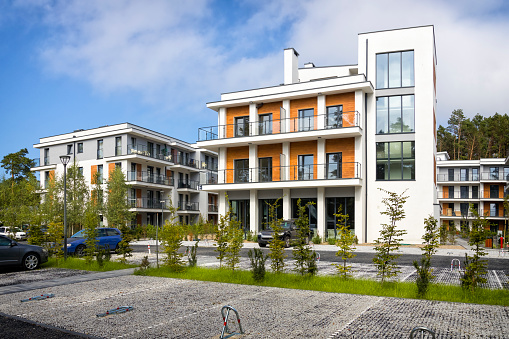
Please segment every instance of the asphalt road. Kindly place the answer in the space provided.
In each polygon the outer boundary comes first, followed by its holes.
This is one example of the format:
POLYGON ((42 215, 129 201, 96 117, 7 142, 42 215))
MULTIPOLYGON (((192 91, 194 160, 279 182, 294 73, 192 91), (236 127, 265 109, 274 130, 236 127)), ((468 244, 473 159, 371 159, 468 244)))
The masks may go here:
MULTIPOLYGON (((503 270, 509 274, 509 260, 503 259, 488 258, 488 270, 503 270)), ((356 263, 369 264, 373 264, 373 258, 375 254, 373 253, 358 252, 355 257, 351 259, 351 262, 356 263)), ((431 264, 432 267, 450 267, 451 260, 456 257, 448 256, 433 256, 431 264)), ((420 261, 421 257, 420 255, 408 254, 402 254, 397 261, 399 265, 406 266, 412 266, 414 260, 420 261)), ((327 251, 322 251, 320 254, 321 260, 331 262, 340 262, 339 258, 335 256, 335 252, 327 251)), ((217 252, 215 252, 213 247, 198 247, 197 255, 212 256, 217 256, 217 252)), ((136 252, 147 252, 147 246, 143 245, 132 245, 133 251, 136 252)), ((244 258, 248 258, 248 253, 249 249, 241 249, 241 256, 244 258)), ((262 251, 266 254, 268 254, 269 250, 268 248, 262 248, 262 251)), ((464 257, 459 258, 463 267, 464 257)), ((287 253, 291 258, 291 251, 287 251, 287 253)), ((186 248, 181 247, 182 253, 186 248)))

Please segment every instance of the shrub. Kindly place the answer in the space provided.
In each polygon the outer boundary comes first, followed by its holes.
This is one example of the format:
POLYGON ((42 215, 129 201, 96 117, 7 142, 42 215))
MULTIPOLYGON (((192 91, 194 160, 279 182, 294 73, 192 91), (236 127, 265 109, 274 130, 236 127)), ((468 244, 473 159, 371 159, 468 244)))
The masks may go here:
POLYGON ((249 250, 248 255, 250 259, 251 263, 252 273, 253 278, 256 282, 260 282, 264 280, 266 271, 265 267, 265 263, 268 257, 268 256, 263 254, 262 250, 257 248, 253 248, 255 249, 249 250))
POLYGON ((416 260, 413 264, 417 271, 417 277, 416 282, 418 290, 418 297, 424 297, 426 294, 430 283, 433 279, 432 270, 430 267, 431 259, 432 255, 436 252, 439 245, 439 229, 437 223, 437 219, 431 216, 430 216, 424 220, 425 228, 425 232, 422 237, 424 246, 422 247, 423 255, 421 259, 421 263, 420 266, 416 260))
POLYGON ((336 238, 332 237, 328 237, 327 239, 327 243, 330 245, 335 245, 336 243, 336 238))
POLYGON ((164 227, 160 235, 161 240, 164 247, 164 252, 166 255, 165 264, 173 271, 177 272, 181 272, 185 269, 185 264, 182 258, 184 254, 178 252, 182 244, 183 229, 182 225, 178 223, 174 223, 166 220, 164 227))
POLYGON ((313 244, 321 244, 322 242, 322 240, 317 231, 316 233, 313 237, 312 240, 313 244))
POLYGON ((342 264, 333 264, 338 269, 338 274, 344 278, 350 277, 351 266, 347 264, 347 260, 357 256, 353 253, 354 249, 353 245, 355 242, 356 236, 350 230, 348 227, 347 222, 349 216, 342 213, 343 206, 339 206, 338 211, 335 215, 338 222, 336 226, 338 233, 336 244, 340 249, 336 252, 336 256, 340 257, 343 262, 342 264))
POLYGON ((316 274, 317 270, 315 259, 315 252, 311 250, 310 246, 308 244, 308 238, 310 233, 309 220, 308 216, 306 212, 310 205, 314 205, 314 202, 309 202, 303 206, 301 206, 301 199, 298 199, 297 203, 298 213, 298 218, 295 222, 298 229, 298 240, 292 252, 294 258, 296 262, 296 266, 294 270, 301 275, 308 274, 312 275, 316 274))
POLYGON ((189 266, 191 267, 195 267, 197 264, 197 255, 198 241, 196 241, 195 245, 190 248, 189 249, 189 245, 186 250, 186 251, 188 258, 189 266))
POLYGON ((270 250, 268 255, 271 260, 271 269, 276 273, 282 273, 285 265, 284 260, 287 257, 284 253, 284 240, 277 236, 282 233, 282 220, 277 218, 277 209, 279 205, 279 200, 282 198, 278 198, 273 204, 268 203, 269 209, 269 226, 273 231, 273 239, 269 242, 270 250))

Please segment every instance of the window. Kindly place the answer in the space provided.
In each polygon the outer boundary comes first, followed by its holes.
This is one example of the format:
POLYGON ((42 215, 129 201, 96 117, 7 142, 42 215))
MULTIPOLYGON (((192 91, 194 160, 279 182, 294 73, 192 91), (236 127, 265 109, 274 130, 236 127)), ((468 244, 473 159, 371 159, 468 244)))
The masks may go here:
POLYGON ((473 186, 472 189, 472 199, 478 199, 479 197, 479 193, 478 191, 479 187, 477 186, 473 186))
POLYGON ((122 138, 120 137, 115 137, 115 156, 123 155, 122 154, 122 138))
POLYGON ((44 188, 47 189, 49 185, 50 179, 50 172, 48 171, 46 171, 44 172, 45 176, 44 188))
POLYGON ((490 179, 494 180, 498 180, 499 176, 499 168, 497 167, 490 167, 490 179))
POLYGON ((155 156, 154 155, 154 144, 151 142, 147 142, 147 147, 148 155, 151 157, 155 156))
POLYGON ((147 182, 153 183, 154 181, 154 168, 151 166, 147 166, 147 182))
POLYGON ((262 135, 268 134, 272 134, 272 113, 267 114, 259 115, 259 134, 262 135))
POLYGON ((404 96, 378 97, 376 100, 377 106, 377 134, 396 133, 403 133, 414 132, 414 95, 406 95, 404 96))
POLYGON ((235 120, 235 135, 236 137, 249 136, 249 117, 247 116, 244 116, 240 117, 236 117, 235 120))
POLYGON ((80 176, 83 176, 83 167, 78 167, 78 172, 80 176))
POLYGON ((454 181, 454 170, 453 168, 449 168, 448 171, 448 181, 454 181))
POLYGON ((45 148, 44 151, 44 165, 48 165, 50 164, 49 153, 49 148, 45 148))
POLYGON ((98 183, 102 184, 103 182, 103 165, 98 165, 97 167, 98 179, 98 183))
POLYGON ((499 186, 497 185, 490 185, 490 198, 499 198, 499 186))
POLYGON ((376 143, 377 162, 376 175, 377 180, 415 180, 415 142, 411 142, 380 142, 376 143))
POLYGON ((504 180, 509 181, 509 167, 504 167, 504 180))
POLYGON ((327 179, 335 179, 342 178, 342 154, 341 152, 337 152, 335 153, 327 153, 326 158, 326 171, 327 179))
POLYGON ((454 198, 454 186, 450 186, 448 187, 449 193, 448 191, 449 197, 450 198, 452 198, 450 199, 454 198))
POLYGON ((74 152, 72 152, 73 150, 73 145, 67 145, 67 154, 70 155, 74 152))
MULTIPOLYGON (((301 198, 301 206, 305 206, 308 202, 312 202, 313 204, 308 205, 308 207, 306 213, 308 215, 309 225, 311 230, 316 234, 317 224, 317 199, 315 198, 301 198)), ((298 219, 298 198, 292 198, 292 218, 298 219)))
POLYGON ((472 181, 479 181, 479 168, 473 168, 472 171, 472 181))
POLYGON ((272 159, 271 157, 267 157, 265 158, 260 158, 258 159, 259 165, 259 182, 268 182, 272 181, 272 159))
POLYGON ((120 162, 116 162, 115 164, 115 168, 122 168, 122 163, 120 162))
MULTIPOLYGON (((270 209, 269 205, 273 205, 276 203, 276 199, 259 199, 259 217, 260 215, 259 221, 261 228, 259 229, 264 230, 269 227, 269 224, 272 220, 270 213, 270 209)), ((277 219, 283 219, 283 206, 280 200, 275 211, 277 219)))
POLYGON ((314 178, 314 156, 312 155, 299 155, 298 158, 298 180, 313 180, 314 178))
POLYGON ((298 111, 298 130, 301 131, 309 131, 314 129, 314 109, 304 109, 298 111))
POLYGON ((83 143, 78 143, 77 146, 77 153, 83 153, 83 143))
POLYGON ((326 198, 326 217, 327 237, 335 237, 337 234, 337 229, 336 225, 340 222, 336 216, 340 207, 341 209, 341 213, 348 215, 348 219, 346 221, 348 228, 353 231, 355 227, 355 197, 338 197, 334 198, 326 198))
POLYGON ((498 204, 496 203, 490 203, 490 216, 493 217, 497 217, 499 213, 498 204))
POLYGON ((249 160, 247 159, 238 159, 234 160, 234 182, 236 183, 240 183, 249 182, 249 160))
POLYGON ((467 169, 462 168, 461 170, 460 168, 460 180, 463 181, 468 181, 469 179, 469 170, 467 169))
POLYGON ((467 186, 461 186, 460 189, 460 198, 463 199, 468 199, 469 197, 469 187, 467 186))
POLYGON ((414 86, 414 51, 405 51, 403 52, 397 52, 377 54, 376 59, 376 85, 377 89, 390 88, 407 87, 414 86))
POLYGON ((460 203, 460 208, 461 216, 466 216, 468 215, 469 205, 468 203, 460 203))
POLYGON ((342 115, 343 111, 343 107, 342 105, 338 105, 336 106, 331 106, 327 107, 326 126, 327 129, 334 128, 341 128, 343 124, 343 119, 342 115))
POLYGON ((137 145, 137 141, 135 137, 131 137, 131 145, 133 149, 136 149, 137 145))
POLYGON ((97 159, 102 159, 103 157, 103 141, 102 139, 97 141, 97 159))

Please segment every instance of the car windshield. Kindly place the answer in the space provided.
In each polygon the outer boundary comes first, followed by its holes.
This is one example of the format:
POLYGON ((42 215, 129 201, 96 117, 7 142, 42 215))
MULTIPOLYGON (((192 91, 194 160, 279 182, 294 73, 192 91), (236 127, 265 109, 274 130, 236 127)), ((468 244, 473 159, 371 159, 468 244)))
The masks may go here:
POLYGON ((285 229, 289 229, 291 227, 292 223, 293 222, 282 222, 281 225, 282 228, 285 229))
POLYGON ((70 238, 84 238, 85 236, 85 230, 82 230, 78 232, 71 236, 73 237, 70 238))

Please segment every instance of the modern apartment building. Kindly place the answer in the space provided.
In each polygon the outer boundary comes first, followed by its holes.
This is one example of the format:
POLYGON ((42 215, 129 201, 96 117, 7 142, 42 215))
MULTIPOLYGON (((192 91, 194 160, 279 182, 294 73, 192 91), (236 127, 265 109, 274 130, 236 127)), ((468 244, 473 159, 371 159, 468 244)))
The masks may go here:
POLYGON ((217 154, 209 150, 201 149, 194 145, 145 128, 128 123, 124 123, 85 130, 77 130, 71 133, 42 138, 34 147, 40 150, 40 161, 32 170, 40 173, 41 193, 45 192, 45 187, 53 175, 62 175, 64 167, 59 159, 60 155, 69 155, 71 158, 68 166, 76 163, 88 184, 97 172, 105 193, 109 173, 116 167, 121 167, 125 175, 126 181, 131 187, 128 198, 132 211, 136 212, 136 218, 132 221, 133 225, 159 224, 169 218, 169 213, 162 212, 170 202, 178 209, 177 213, 181 222, 188 224, 196 222, 200 214, 207 220, 217 221, 217 193, 201 191, 200 182, 211 181, 206 176, 212 176, 217 169, 217 154))
POLYGON ((478 160, 451 160, 446 152, 438 152, 437 157, 437 172, 438 198, 441 208, 440 223, 453 226, 458 230, 467 226, 471 229, 473 217, 469 207, 471 204, 478 211, 480 216, 485 216, 490 221, 490 228, 492 232, 503 231, 505 223, 503 201, 505 195, 509 194, 509 158, 485 158, 478 160))
POLYGON ((219 214, 227 212, 227 197, 233 212, 242 223, 245 230, 256 232, 266 227, 269 217, 267 204, 281 197, 278 217, 288 219, 297 217, 297 201, 314 203, 308 211, 311 228, 321 236, 335 236, 336 214, 340 205, 349 217, 349 225, 361 242, 372 242, 379 237, 380 225, 389 221, 379 213, 386 210, 381 200, 388 195, 379 189, 405 194, 409 197, 404 207, 407 216, 398 227, 408 231, 403 242, 412 243, 421 242, 424 218, 430 215, 438 216, 439 210, 436 198, 436 175, 435 171, 436 141, 435 107, 436 103, 436 62, 434 26, 426 26, 358 34, 358 59, 356 65, 316 67, 312 62, 299 69, 299 54, 292 48, 284 50, 284 83, 275 86, 221 94, 221 100, 206 105, 218 113, 218 125, 199 129, 198 146, 219 153, 218 182, 208 182, 202 189, 219 193, 219 214))

